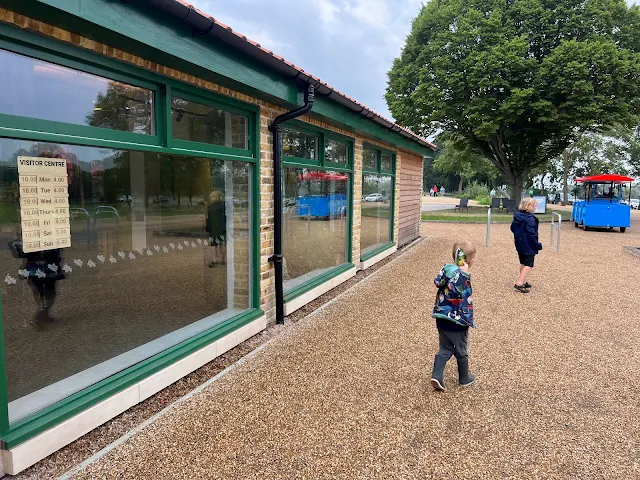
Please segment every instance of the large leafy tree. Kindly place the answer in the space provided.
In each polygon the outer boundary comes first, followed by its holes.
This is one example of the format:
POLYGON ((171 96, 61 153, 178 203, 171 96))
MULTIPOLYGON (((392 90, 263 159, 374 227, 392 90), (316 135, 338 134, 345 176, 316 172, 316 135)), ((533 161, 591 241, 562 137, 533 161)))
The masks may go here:
POLYGON ((472 147, 466 139, 456 133, 445 132, 438 136, 436 141, 439 148, 436 154, 433 164, 433 168, 442 173, 455 175, 459 178, 458 191, 462 192, 463 183, 470 181, 480 173, 484 173, 492 177, 496 177, 497 173, 489 160, 483 154, 472 147))
POLYGON ((519 197, 525 180, 532 170, 559 155, 583 131, 599 131, 612 124, 631 125, 640 110, 640 8, 627 6, 623 0, 430 0, 415 19, 401 55, 390 70, 386 98, 390 109, 397 121, 425 135, 441 129, 460 134, 481 151, 503 172, 511 187, 512 196, 519 197))

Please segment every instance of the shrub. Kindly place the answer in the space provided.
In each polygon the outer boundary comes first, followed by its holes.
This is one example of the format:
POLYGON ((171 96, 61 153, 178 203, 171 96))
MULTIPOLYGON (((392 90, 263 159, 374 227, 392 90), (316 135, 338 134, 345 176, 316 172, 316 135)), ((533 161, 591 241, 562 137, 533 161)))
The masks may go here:
POLYGON ((465 194, 468 195, 468 198, 478 199, 482 197, 488 197, 490 192, 489 187, 485 184, 474 181, 467 185, 465 190, 465 194))
POLYGON ((491 205, 491 197, 487 195, 483 196, 479 196, 474 199, 478 202, 478 205, 486 206, 491 205))

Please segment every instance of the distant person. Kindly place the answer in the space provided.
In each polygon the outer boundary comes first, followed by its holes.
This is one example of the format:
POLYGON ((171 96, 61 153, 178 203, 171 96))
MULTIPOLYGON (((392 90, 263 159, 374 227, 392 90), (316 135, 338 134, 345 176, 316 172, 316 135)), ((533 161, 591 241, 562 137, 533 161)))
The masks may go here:
POLYGON ((444 196, 445 194, 445 187, 443 186, 441 186, 440 191, 441 196, 444 196))
POLYGON ((434 197, 437 197, 438 189, 436 185, 434 185, 433 190, 434 197))
POLYGON ((494 189, 493 188, 490 192, 491 199, 492 197, 493 199, 496 195, 496 190, 494 189))
POLYGON ((537 255, 542 248, 542 244, 538 241, 538 219, 534 214, 537 207, 537 203, 535 199, 528 197, 522 200, 519 206, 518 211, 514 212, 514 218, 511 226, 511 230, 514 235, 514 241, 517 252, 519 256, 520 268, 519 278, 513 288, 522 293, 529 293, 532 286, 527 281, 527 276, 534 266, 535 255, 537 255))
POLYGON ((476 252, 474 244, 468 241, 460 241, 453 246, 453 257, 455 264, 445 264, 433 281, 438 290, 432 316, 436 321, 439 337, 439 351, 435 356, 431 384, 435 390, 445 390, 443 375, 446 364, 452 355, 456 357, 458 369, 458 376, 459 384, 464 387, 472 385, 476 379, 469 371, 468 348, 468 332, 469 326, 475 328, 472 297, 472 289, 469 269, 473 264, 476 252))
POLYGON ((210 203, 207 211, 206 226, 206 230, 209 236, 209 240, 210 244, 213 248, 213 259, 209 264, 210 269, 220 263, 225 263, 226 257, 226 253, 225 249, 226 243, 226 211, 224 193, 220 191, 213 191, 210 195, 210 203))

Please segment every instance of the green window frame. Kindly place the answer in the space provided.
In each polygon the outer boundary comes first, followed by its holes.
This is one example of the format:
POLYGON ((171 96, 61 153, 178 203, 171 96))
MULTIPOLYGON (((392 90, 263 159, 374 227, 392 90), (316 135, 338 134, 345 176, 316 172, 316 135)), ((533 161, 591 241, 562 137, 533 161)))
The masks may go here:
MULTIPOLYGON (((314 160, 283 155, 281 176, 287 167, 309 168, 315 170, 340 172, 348 175, 347 208, 348 213, 346 241, 347 254, 345 263, 337 266, 324 274, 310 280, 286 293, 284 297, 285 304, 327 281, 353 268, 352 242, 353 222, 353 197, 354 179, 353 172, 354 140, 349 137, 296 120, 286 123, 285 128, 315 136, 318 140, 318 158, 314 160), (347 165, 326 161, 326 143, 328 139, 344 143, 347 147, 347 165)), ((284 206, 284 187, 282 193, 284 206)))
POLYGON ((370 168, 363 166, 363 172, 368 173, 379 174, 391 176, 395 176, 396 162, 396 153, 390 150, 384 149, 364 142, 363 147, 363 158, 364 156, 364 151, 367 150, 371 151, 375 151, 376 157, 376 164, 375 168, 370 168), (382 157, 383 155, 391 157, 391 169, 386 169, 382 168, 382 157))
POLYGON ((318 169, 338 171, 350 174, 353 170, 353 163, 354 141, 352 138, 298 121, 291 121, 283 127, 286 130, 291 130, 313 136, 317 138, 317 159, 312 159, 283 155, 283 165, 292 166, 314 167, 318 169), (346 144, 347 148, 347 164, 335 163, 327 161, 326 152, 326 140, 334 140, 346 144))
POLYGON ((394 246, 394 241, 395 203, 396 181, 396 152, 369 144, 365 142, 363 145, 363 158, 364 156, 364 150, 375 151, 376 155, 376 168, 366 168, 363 164, 362 176, 369 175, 375 175, 387 177, 391 178, 392 191, 390 209, 390 219, 389 238, 388 242, 382 244, 376 248, 369 251, 365 254, 360 256, 360 261, 365 261, 394 246), (382 155, 391 156, 391 170, 382 168, 382 155))
POLYGON ((4 337, 2 318, 2 299, 0 295, 0 440, 4 449, 12 448, 57 425, 219 339, 263 315, 260 305, 260 170, 259 166, 260 152, 259 107, 214 93, 81 48, 28 32, 6 24, 0 24, 0 49, 96 75, 154 90, 155 135, 148 135, 18 116, 0 114, 0 137, 37 141, 196 156, 247 162, 254 165, 252 183, 251 255, 250 308, 239 315, 177 345, 13 423, 9 423, 4 337), (248 116, 247 150, 200 143, 175 141, 171 136, 171 98, 172 92, 192 98, 202 103, 248 116))

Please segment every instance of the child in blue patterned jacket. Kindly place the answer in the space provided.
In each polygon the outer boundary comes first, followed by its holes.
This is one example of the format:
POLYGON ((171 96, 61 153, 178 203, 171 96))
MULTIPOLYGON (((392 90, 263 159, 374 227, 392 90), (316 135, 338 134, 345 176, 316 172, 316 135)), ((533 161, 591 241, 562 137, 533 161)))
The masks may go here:
POLYGON ((476 379, 469 371, 468 348, 468 327, 476 327, 474 322, 471 280, 469 270, 473 263, 476 252, 475 246, 470 241, 460 241, 453 246, 453 256, 455 264, 445 264, 433 281, 438 290, 432 316, 436 321, 439 334, 439 350, 435 357, 431 383, 436 390, 445 390, 443 375, 446 363, 452 355, 456 356, 459 378, 459 384, 464 387, 472 385, 476 379))

